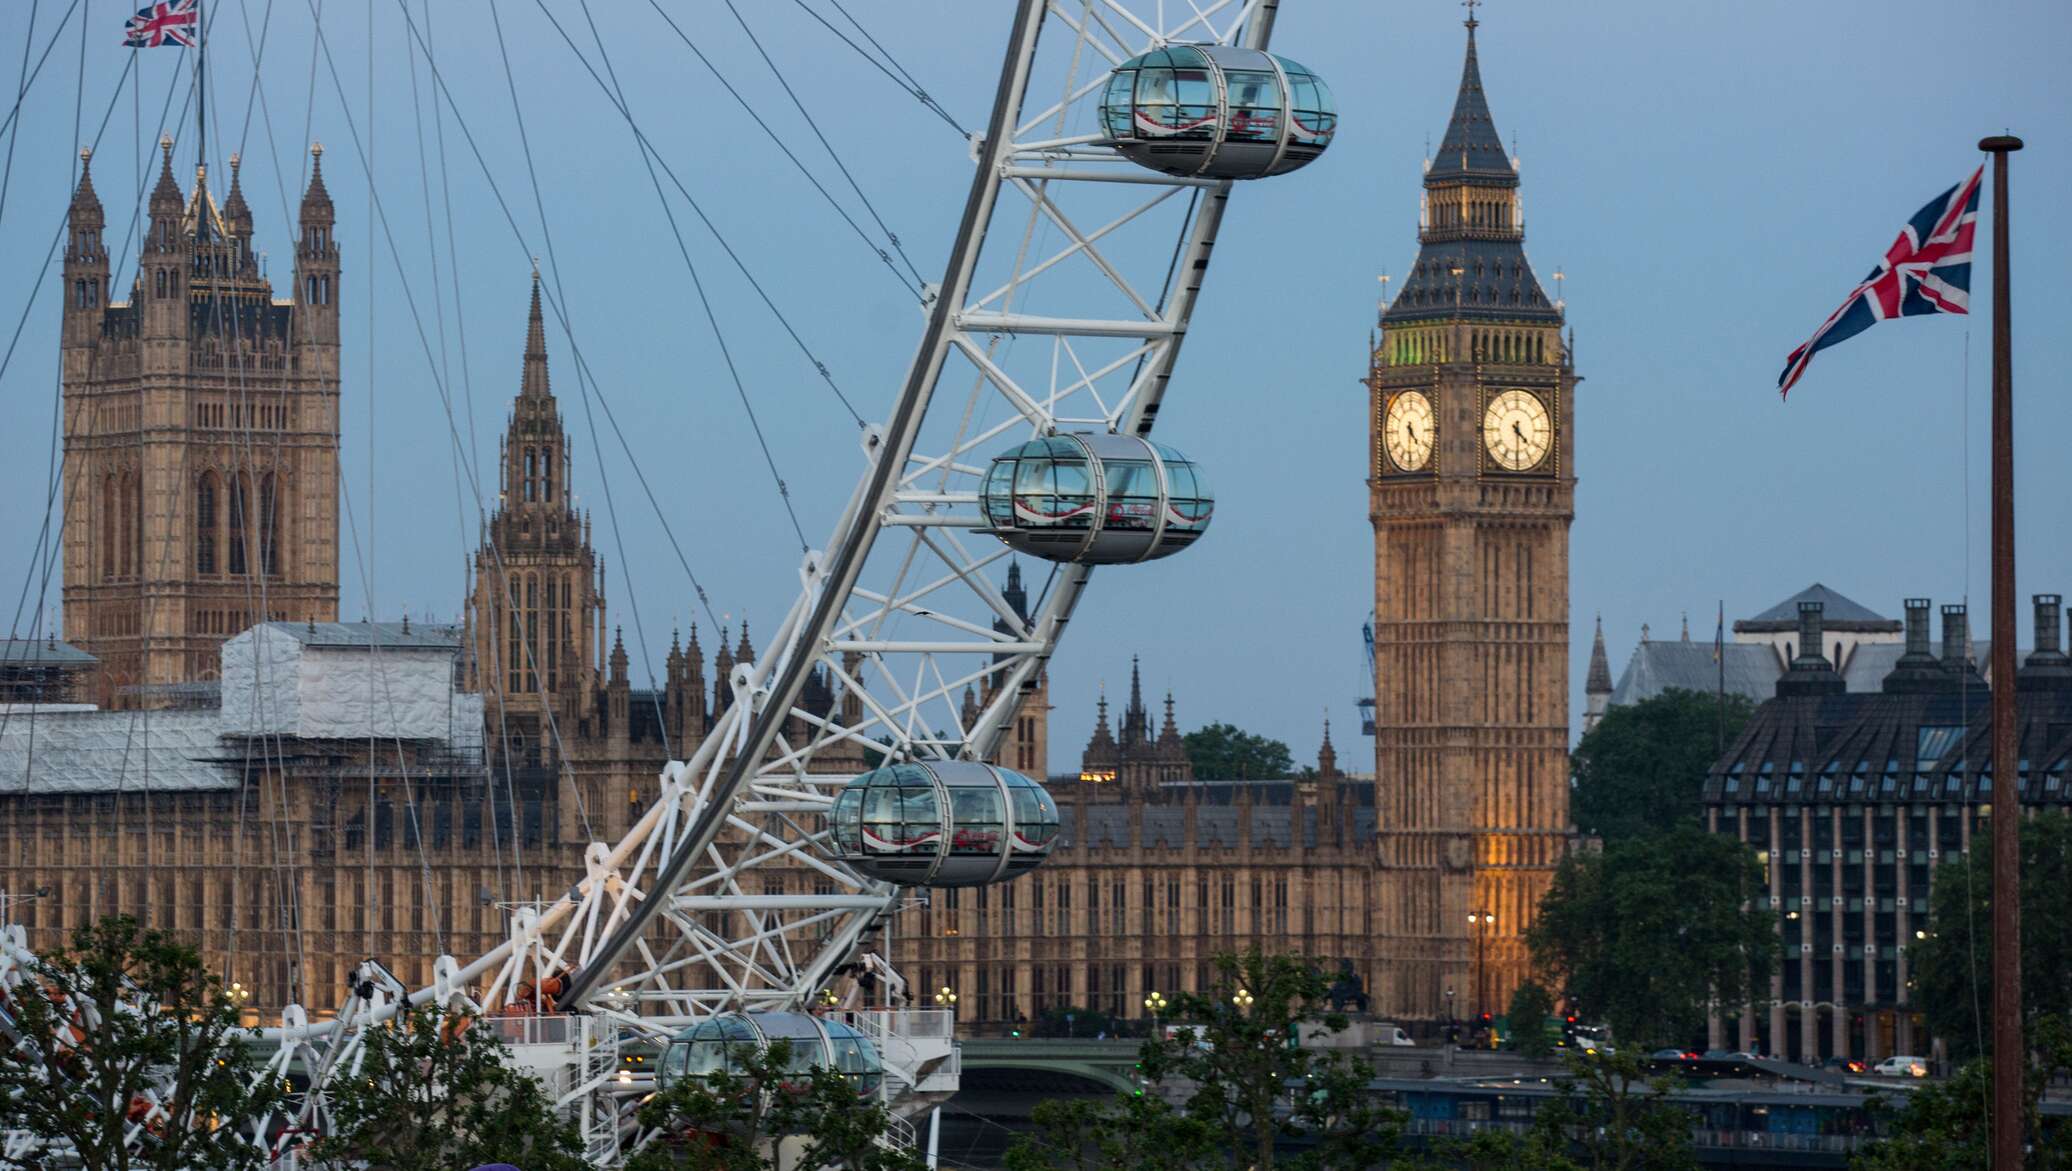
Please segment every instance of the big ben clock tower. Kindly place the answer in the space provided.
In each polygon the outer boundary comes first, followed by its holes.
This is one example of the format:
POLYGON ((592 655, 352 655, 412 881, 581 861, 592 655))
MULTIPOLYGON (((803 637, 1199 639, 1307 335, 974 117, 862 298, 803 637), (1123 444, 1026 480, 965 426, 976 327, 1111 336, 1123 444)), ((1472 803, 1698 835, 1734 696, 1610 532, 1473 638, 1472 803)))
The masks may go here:
POLYGON ((1530 967, 1523 936, 1565 846, 1567 827, 1568 530, 1574 510, 1573 367, 1561 336, 1563 309, 1548 299, 1524 254, 1518 173, 1494 127, 1482 85, 1471 15, 1462 83, 1442 145, 1425 170, 1417 261, 1386 311, 1370 368, 1370 512, 1375 535, 1376 766, 1381 976, 1379 1011, 1426 1019, 1501 1012, 1530 967))

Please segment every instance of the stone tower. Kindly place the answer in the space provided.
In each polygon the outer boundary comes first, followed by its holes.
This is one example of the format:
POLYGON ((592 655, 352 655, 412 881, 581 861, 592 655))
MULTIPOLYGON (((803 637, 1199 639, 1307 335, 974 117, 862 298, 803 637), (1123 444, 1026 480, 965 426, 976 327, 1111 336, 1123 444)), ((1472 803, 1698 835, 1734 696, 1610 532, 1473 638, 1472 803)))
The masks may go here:
MULTIPOLYGON (((501 447, 501 479, 497 505, 475 558, 469 613, 472 685, 483 693, 490 725, 529 724, 532 744, 575 735, 583 721, 596 712, 605 660, 603 572, 591 544, 588 519, 574 508, 570 488, 569 444, 556 399, 550 388, 539 277, 534 273, 520 388, 501 447)), ((700 682, 696 722, 705 720, 700 682)), ((703 662, 694 634, 690 655, 703 662)))
POLYGON ((331 233, 335 215, 316 160, 302 206, 292 297, 277 301, 253 249, 253 220, 239 184, 236 155, 226 201, 219 210, 200 168, 191 197, 182 193, 172 171, 172 141, 161 139, 162 167, 149 201, 149 227, 128 301, 112 301, 104 212, 91 182, 89 151, 70 207, 63 273, 63 598, 65 638, 101 659, 92 698, 107 706, 145 706, 163 699, 169 686, 215 678, 220 642, 261 620, 336 621, 338 604, 339 254, 331 233))
MULTIPOLYGON (((1046 777, 1049 705, 1048 700, 1048 667, 1039 670, 1023 688, 1015 711, 992 759, 996 763, 1038 780, 1046 777)), ((1011 561, 1002 597, 1026 627, 1030 617, 1027 592, 1018 562, 1011 561)), ((994 621, 993 629, 1004 636, 1011 636, 1013 632, 1004 617, 994 621)), ((984 695, 985 702, 991 703, 997 694, 996 679, 988 679, 984 695)))
POLYGON ((1501 1011, 1529 965, 1521 937, 1563 851, 1567 824, 1568 531, 1573 511, 1573 370, 1561 336, 1563 310, 1546 297, 1524 254, 1517 167, 1502 147, 1484 95, 1471 16, 1461 85, 1441 147, 1425 169, 1417 260, 1396 299, 1384 312, 1370 367, 1370 500, 1375 539, 1376 767, 1379 883, 1377 1011, 1423 1018, 1501 1011))

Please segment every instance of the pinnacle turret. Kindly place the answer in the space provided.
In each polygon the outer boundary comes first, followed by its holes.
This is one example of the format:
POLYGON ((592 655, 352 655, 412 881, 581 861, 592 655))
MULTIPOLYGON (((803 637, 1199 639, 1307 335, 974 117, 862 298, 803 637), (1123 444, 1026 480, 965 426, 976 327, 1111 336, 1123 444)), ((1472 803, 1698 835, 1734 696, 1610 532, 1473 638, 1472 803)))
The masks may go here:
POLYGON ((1611 694, 1614 688, 1609 666, 1601 618, 1598 616, 1586 683, 1586 695, 1611 694))
POLYGON ((171 164, 173 141, 169 135, 162 135, 159 143, 162 154, 161 170, 150 197, 150 210, 154 220, 163 215, 178 215, 183 201, 171 164))
POLYGON ((1471 176, 1516 182, 1516 173, 1495 128, 1481 78, 1475 33, 1480 22, 1471 16, 1466 22, 1468 33, 1463 72, 1453 111, 1436 157, 1432 161, 1428 180, 1471 176))
POLYGON ((253 230, 252 214, 242 192, 240 178, 241 156, 233 152, 229 159, 231 171, 231 182, 225 202, 222 207, 222 215, 226 226, 232 234, 249 239, 253 230))
POLYGON ((521 398, 551 398, 541 293, 540 275, 535 265, 532 277, 531 299, 523 364, 521 398))
POLYGON ((93 151, 88 147, 83 147, 79 155, 81 162, 80 178, 70 204, 70 217, 73 228, 99 228, 105 225, 103 207, 92 184, 90 166, 93 151))
POLYGON ((309 220, 312 212, 319 212, 328 218, 334 207, 324 182, 321 169, 321 160, 324 150, 322 143, 312 143, 310 150, 312 164, 309 181, 301 204, 303 219, 309 220))

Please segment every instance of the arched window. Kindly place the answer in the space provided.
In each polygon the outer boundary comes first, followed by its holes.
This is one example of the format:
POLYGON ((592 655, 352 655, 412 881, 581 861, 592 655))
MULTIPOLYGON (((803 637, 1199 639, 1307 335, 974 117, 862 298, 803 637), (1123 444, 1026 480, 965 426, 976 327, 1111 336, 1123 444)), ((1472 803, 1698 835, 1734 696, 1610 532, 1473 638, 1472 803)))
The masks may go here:
POLYGON ((524 452, 523 481, 523 500, 530 502, 536 498, 537 454, 535 449, 528 447, 524 452))
POLYGON ((522 666, 524 661, 520 621, 514 598, 509 613, 507 648, 505 663, 507 675, 507 690, 513 693, 521 692, 523 688, 522 666))
POLYGON ((332 278, 327 275, 319 278, 320 303, 328 306, 332 300, 332 278))
POLYGON ((279 516, 278 485, 276 474, 268 473, 260 481, 257 521, 257 537, 259 549, 260 572, 269 577, 278 577, 280 573, 278 560, 279 516))
POLYGON ((550 445, 542 449, 542 475, 543 481, 542 498, 550 502, 554 500, 554 481, 555 453, 554 448, 550 445))
POLYGON ((195 505, 195 572, 200 575, 214 575, 217 571, 216 505, 218 493, 218 483, 213 471, 203 475, 197 487, 195 505))
POLYGON ((248 502, 244 477, 241 473, 233 473, 229 480, 227 514, 227 572, 233 575, 248 574, 247 547, 248 502))
POLYGON ((142 500, 141 485, 137 473, 133 472, 126 477, 123 505, 125 532, 122 573, 126 578, 138 575, 144 571, 142 523, 142 500))
POLYGON ((102 500, 102 579, 112 579, 116 574, 118 559, 119 526, 118 481, 112 473, 104 481, 102 500))
POLYGON ((167 271, 161 268, 155 271, 155 295, 161 297, 166 296, 168 291, 167 271))
POLYGON ((537 574, 531 574, 526 578, 524 604, 526 613, 525 622, 525 639, 527 656, 525 660, 526 690, 531 691, 538 688, 537 659, 539 644, 538 604, 539 600, 539 580, 537 574))

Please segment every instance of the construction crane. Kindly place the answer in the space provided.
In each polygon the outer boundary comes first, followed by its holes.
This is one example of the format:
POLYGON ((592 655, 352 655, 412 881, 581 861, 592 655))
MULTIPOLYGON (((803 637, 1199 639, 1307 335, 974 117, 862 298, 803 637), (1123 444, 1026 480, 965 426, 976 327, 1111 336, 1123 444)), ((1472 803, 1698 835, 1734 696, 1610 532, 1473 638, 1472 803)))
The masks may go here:
POLYGON ((1360 714, 1361 730, 1364 735, 1373 736, 1375 732, 1375 706, 1376 668, 1373 617, 1371 611, 1369 617, 1362 627, 1365 662, 1364 689, 1354 702, 1360 714))

